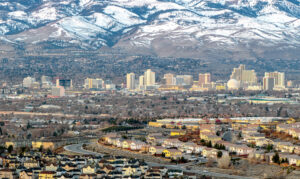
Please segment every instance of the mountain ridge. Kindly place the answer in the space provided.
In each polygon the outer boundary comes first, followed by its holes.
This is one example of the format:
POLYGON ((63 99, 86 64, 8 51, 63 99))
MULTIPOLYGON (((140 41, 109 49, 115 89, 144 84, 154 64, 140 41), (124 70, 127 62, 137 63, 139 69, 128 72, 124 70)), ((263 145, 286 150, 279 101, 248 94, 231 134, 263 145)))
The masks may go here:
POLYGON ((144 53, 154 55, 165 56, 223 58, 223 55, 208 55, 214 52, 219 53, 224 52, 226 58, 272 58, 272 51, 280 51, 279 58, 295 58, 299 56, 300 46, 300 0, 145 0, 141 1, 137 0, 38 0, 23 1, 11 0, 0 2, 0 36, 5 45, 30 45, 42 46, 46 50, 50 45, 54 48, 64 48, 69 47, 92 50, 96 50, 106 47, 116 48, 129 53, 144 53))

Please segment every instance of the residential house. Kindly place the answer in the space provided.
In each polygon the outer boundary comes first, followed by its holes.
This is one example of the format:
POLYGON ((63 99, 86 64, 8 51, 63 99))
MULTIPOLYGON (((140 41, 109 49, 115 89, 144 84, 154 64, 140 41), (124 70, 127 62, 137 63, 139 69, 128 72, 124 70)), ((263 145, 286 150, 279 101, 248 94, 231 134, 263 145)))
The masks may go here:
POLYGON ((165 148, 161 146, 153 146, 149 147, 149 153, 153 155, 161 155, 163 151, 164 149, 165 151, 165 148))
POLYGON ((256 150, 253 148, 251 148, 245 145, 234 145, 230 147, 229 150, 230 152, 234 152, 238 155, 249 155, 249 154, 254 152, 256 150))
POLYGON ((166 148, 173 147, 177 147, 177 148, 184 144, 184 143, 180 141, 176 138, 175 139, 171 138, 173 139, 168 139, 164 140, 163 144, 161 145, 166 148))
POLYGON ((285 142, 281 141, 280 142, 276 142, 274 143, 275 149, 280 151, 282 152, 293 153, 295 148, 297 147, 293 144, 289 142, 285 142))
POLYGON ((132 141, 130 145, 130 149, 134 151, 138 151, 142 149, 142 147, 146 146, 146 143, 139 141, 132 141))
POLYGON ((54 179, 55 177, 55 175, 56 173, 52 171, 41 171, 38 176, 39 179, 54 179))
POLYGON ((5 178, 10 179, 17 179, 17 176, 14 170, 6 169, 1 169, 0 172, 0 178, 3 179, 5 178))
POLYGON ((28 168, 26 169, 33 168, 39 167, 39 162, 35 160, 31 160, 33 159, 26 161, 23 163, 24 167, 28 168))
POLYGON ((177 159, 181 157, 182 157, 182 152, 176 149, 165 149, 163 152, 164 156, 167 158, 177 159))
POLYGON ((183 176, 183 171, 182 170, 174 169, 169 169, 167 172, 168 177, 171 178, 179 178, 179 177, 183 176))
POLYGON ((26 172, 28 171, 24 170, 20 172, 19 175, 19 179, 32 179, 33 177, 31 172, 26 172))
POLYGON ((96 168, 93 166, 92 166, 89 165, 84 167, 80 170, 82 170, 82 174, 94 174, 96 172, 96 168))

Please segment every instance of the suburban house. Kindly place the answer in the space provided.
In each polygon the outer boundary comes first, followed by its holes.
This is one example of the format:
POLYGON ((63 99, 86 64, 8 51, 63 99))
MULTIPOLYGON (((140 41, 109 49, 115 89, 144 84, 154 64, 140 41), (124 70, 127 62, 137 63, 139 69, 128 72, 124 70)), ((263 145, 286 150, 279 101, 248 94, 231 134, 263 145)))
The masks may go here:
POLYGON ((285 142, 279 141, 281 142, 276 142, 274 143, 275 149, 280 151, 282 152, 293 153, 295 148, 297 147, 293 144, 289 142, 285 142))
POLYGON ((161 155, 162 153, 165 149, 164 147, 160 146, 150 146, 149 149, 149 153, 153 155, 161 155))
POLYGON ((163 152, 164 156, 167 158, 177 159, 181 157, 182 157, 182 152, 176 149, 165 149, 163 152))
POLYGON ((251 148, 245 145, 234 145, 230 147, 229 146, 229 150, 230 152, 234 152, 238 155, 249 155, 249 154, 254 152, 256 150, 253 148, 251 148))
POLYGON ((85 174, 94 174, 96 171, 95 167, 91 167, 90 165, 87 166, 82 168, 82 173, 85 174))
POLYGON ((134 151, 138 151, 142 149, 142 146, 143 148, 146 144, 146 143, 139 141, 132 141, 130 145, 130 149, 134 151))

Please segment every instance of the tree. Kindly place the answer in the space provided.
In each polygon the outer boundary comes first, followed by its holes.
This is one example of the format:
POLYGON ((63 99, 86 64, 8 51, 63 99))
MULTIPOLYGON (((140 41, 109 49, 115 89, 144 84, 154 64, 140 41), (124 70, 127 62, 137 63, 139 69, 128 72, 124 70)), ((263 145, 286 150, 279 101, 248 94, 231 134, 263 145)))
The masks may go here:
POLYGON ((8 150, 9 153, 12 153, 13 149, 13 147, 14 146, 10 145, 7 150, 8 150))
POLYGON ((272 160, 274 163, 280 164, 280 158, 278 153, 276 152, 273 157, 272 160))
POLYGON ((214 146, 214 148, 219 149, 220 149, 219 143, 218 145, 217 142, 214 146))
POLYGON ((26 147, 21 147, 21 154, 25 153, 27 149, 26 147))
POLYGON ((222 151, 218 151, 217 153, 217 157, 220 158, 221 158, 223 154, 222 151))
POLYGON ((230 166, 230 162, 231 160, 229 156, 230 155, 226 155, 222 156, 222 158, 218 159, 218 167, 220 168, 224 168, 225 169, 229 167, 230 166))
POLYGON ((212 142, 210 141, 206 144, 208 145, 206 146, 211 148, 212 146, 212 142))
POLYGON ((47 153, 48 155, 52 155, 52 151, 49 149, 47 149, 47 153))
POLYGON ((53 133, 54 138, 55 137, 57 136, 57 132, 55 130, 53 133))
POLYGON ((269 153, 272 149, 273 151, 273 145, 272 144, 268 144, 266 147, 266 148, 269 153))
POLYGON ((39 152, 42 152, 43 150, 43 145, 41 145, 39 149, 39 152))

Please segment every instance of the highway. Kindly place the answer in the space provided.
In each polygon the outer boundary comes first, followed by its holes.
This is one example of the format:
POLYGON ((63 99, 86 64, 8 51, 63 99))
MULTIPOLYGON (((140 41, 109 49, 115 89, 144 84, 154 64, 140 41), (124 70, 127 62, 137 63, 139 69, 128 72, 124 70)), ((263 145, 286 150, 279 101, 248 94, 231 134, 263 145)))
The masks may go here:
MULTIPOLYGON (((184 165, 169 165, 151 162, 147 162, 146 160, 146 163, 150 166, 163 166, 169 169, 179 169, 185 172, 194 173, 196 174, 209 176, 221 178, 240 179, 254 179, 254 177, 248 177, 233 175, 219 173, 206 171, 204 170, 199 170, 195 169, 187 170, 184 165)), ((64 147, 65 150, 67 151, 85 155, 102 155, 102 154, 86 150, 85 151, 82 147, 83 144, 72 144, 74 145, 69 145, 64 147)))

